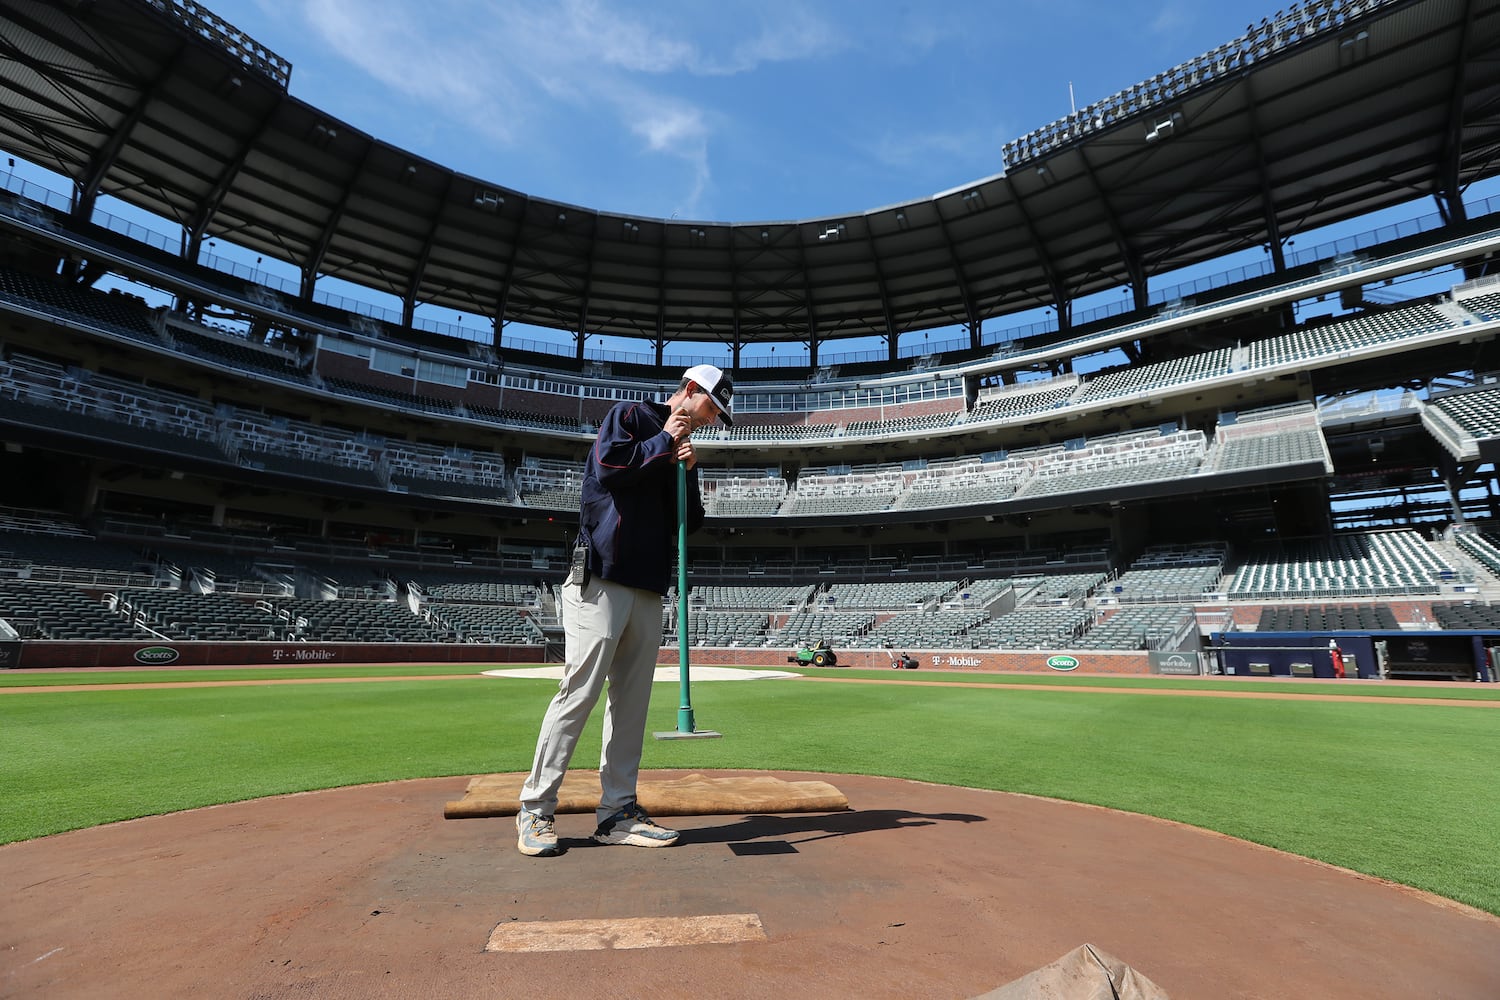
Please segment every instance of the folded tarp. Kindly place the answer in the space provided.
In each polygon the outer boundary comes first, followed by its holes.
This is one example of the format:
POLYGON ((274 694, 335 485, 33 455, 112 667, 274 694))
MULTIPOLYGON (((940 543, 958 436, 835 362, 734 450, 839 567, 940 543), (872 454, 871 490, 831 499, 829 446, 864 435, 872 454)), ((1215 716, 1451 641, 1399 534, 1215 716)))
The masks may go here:
POLYGON ((1055 961, 995 990, 983 994, 974 1000, 1168 1000, 1167 994, 1144 976, 1117 958, 1089 944, 1084 944, 1055 961))

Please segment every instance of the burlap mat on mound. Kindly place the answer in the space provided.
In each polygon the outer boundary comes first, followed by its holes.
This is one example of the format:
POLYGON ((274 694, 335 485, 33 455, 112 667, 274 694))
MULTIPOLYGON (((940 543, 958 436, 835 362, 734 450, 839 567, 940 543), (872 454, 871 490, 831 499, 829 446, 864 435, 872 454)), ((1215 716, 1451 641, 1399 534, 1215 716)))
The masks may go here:
POLYGON ((983 994, 973 1000, 1168 1000, 1167 994, 1152 982, 1119 959, 1089 944, 1083 944, 1056 961, 995 990, 983 994))
MULTIPOLYGON (((770 776, 708 777, 697 773, 677 778, 639 781, 637 792, 639 805, 652 816, 689 816, 764 813, 831 812, 849 810, 848 800, 835 786, 823 781, 788 781, 770 776)), ((519 810, 519 795, 525 774, 495 774, 472 778, 462 800, 445 803, 444 816, 450 819, 513 815, 519 810)), ((602 794, 597 771, 568 771, 559 790, 558 813, 587 813, 596 811, 602 794)))

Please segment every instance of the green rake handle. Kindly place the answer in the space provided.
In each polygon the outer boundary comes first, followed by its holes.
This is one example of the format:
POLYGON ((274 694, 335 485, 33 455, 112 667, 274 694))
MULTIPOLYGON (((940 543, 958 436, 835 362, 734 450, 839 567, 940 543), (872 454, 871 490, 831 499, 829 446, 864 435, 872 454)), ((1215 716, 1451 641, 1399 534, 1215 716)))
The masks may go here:
POLYGON ((679 682, 680 700, 678 712, 677 733, 695 733, 695 723, 690 692, 689 661, 687 555, 687 466, 680 460, 677 465, 678 557, 678 621, 679 643, 679 682))

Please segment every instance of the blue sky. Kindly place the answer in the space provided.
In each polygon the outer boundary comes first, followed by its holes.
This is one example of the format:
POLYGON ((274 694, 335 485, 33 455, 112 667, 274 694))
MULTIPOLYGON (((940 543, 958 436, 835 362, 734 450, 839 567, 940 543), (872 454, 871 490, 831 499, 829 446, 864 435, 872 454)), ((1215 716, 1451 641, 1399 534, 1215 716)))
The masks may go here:
POLYGON ((933 194, 1001 171, 1001 144, 1068 113, 1071 90, 1082 107, 1235 37, 1277 9, 1266 2, 1085 2, 1074 0, 911 3, 897 0, 767 0, 715 3, 657 0, 210 0, 210 8, 292 63, 291 92, 365 131, 446 165, 523 192, 596 208, 655 217, 745 222, 846 214, 933 194))
MULTIPOLYGON (((921 3, 898 0, 728 0, 715 4, 673 0, 206 0, 209 9, 292 63, 290 93, 365 132, 456 170, 526 193, 608 211, 686 220, 746 222, 844 215, 928 196, 1000 172, 1003 143, 1141 81, 1240 35, 1277 9, 1260 0, 1115 0, 955 0, 921 3)), ((325 278, 318 287, 396 309, 373 291, 349 289, 325 278)), ((506 337, 563 343, 570 335, 508 327, 506 337)), ((1352 228, 1436 211, 1430 199, 1352 228)), ((645 356, 641 344, 599 340, 599 351, 645 356)), ((422 305, 418 322, 454 323, 455 314, 422 305)), ((993 319, 984 331, 1015 329, 1040 315, 993 319)), ((464 334, 488 340, 488 328, 473 316, 463 318, 464 334)), ((833 351, 883 350, 877 342, 840 342, 833 351)), ((962 337, 952 330, 930 332, 934 345, 962 337)), ((1199 270, 1219 271, 1251 261, 1235 259, 1199 270)), ((236 251, 221 240, 216 253, 232 257, 236 251)))

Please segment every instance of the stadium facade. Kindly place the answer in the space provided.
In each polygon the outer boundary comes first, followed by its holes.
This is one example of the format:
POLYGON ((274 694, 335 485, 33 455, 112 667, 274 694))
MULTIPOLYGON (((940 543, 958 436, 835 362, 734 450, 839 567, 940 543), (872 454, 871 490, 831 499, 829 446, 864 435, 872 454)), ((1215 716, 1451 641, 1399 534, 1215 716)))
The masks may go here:
MULTIPOLYGON (((1487 268, 1500 239, 1500 205, 1465 194, 1500 172, 1500 2, 1453 0, 1310 2, 1250 27, 1246 35, 1005 145, 1002 172, 932 197, 845 217, 751 224, 646 219, 547 201, 422 160, 290 96, 288 62, 191 0, 18 1, 2 11, 0 146, 73 182, 69 192, 8 178, 0 199, 0 421, 6 626, 21 642, 249 642, 368 641, 544 650, 555 635, 550 594, 576 524, 578 480, 595 423, 615 400, 665 397, 685 362, 712 360, 737 371, 736 426, 703 435, 709 527, 694 540, 695 642, 739 658, 820 636, 852 649, 923 648, 959 667, 1166 669, 1227 633, 1285 634, 1278 652, 1344 637, 1361 672, 1468 677, 1484 671, 1500 550, 1492 539, 1500 391, 1492 376, 1500 293, 1487 268), (294 266, 301 280, 286 283, 203 252, 216 239, 294 266), (427 303, 494 320, 481 341, 414 321, 427 303), (1304 236, 1406 204, 1411 220, 1321 244, 1304 236), (1434 631, 1469 637, 1425 667, 1410 644, 1378 639, 1434 631), (332 274, 397 298, 390 313, 318 288, 332 274), (1259 246, 1265 261, 1185 283, 1172 276, 1259 246), (594 334, 636 338, 641 353, 604 361, 585 349, 594 334), (506 334, 514 323, 567 331, 561 354, 506 334), (157 216, 160 228, 123 221, 99 205, 104 194, 157 216), (774 364, 750 347, 799 344, 799 364, 774 364), (1007 328, 1007 317, 1051 307, 1051 323, 1007 328), (1074 302, 1111 289, 1120 305, 1084 312, 1074 302), (839 354, 843 340, 877 337, 877 354, 839 354), (923 333, 958 328, 958 341, 929 347, 923 333), (88 618, 98 626, 77 636, 58 623, 88 618), (1440 291, 1403 295, 1419 276, 1440 291)), ((1215 660, 1240 672, 1328 672, 1328 658, 1261 654, 1215 660)))

